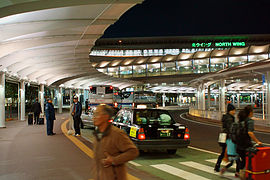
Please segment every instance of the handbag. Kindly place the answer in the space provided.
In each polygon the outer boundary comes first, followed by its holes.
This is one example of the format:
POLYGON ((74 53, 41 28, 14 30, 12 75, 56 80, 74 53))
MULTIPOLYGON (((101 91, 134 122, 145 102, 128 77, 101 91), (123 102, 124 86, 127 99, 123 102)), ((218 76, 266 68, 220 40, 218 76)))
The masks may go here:
POLYGON ((226 143, 227 135, 227 133, 221 132, 223 133, 219 133, 219 135, 218 142, 221 143, 226 143))

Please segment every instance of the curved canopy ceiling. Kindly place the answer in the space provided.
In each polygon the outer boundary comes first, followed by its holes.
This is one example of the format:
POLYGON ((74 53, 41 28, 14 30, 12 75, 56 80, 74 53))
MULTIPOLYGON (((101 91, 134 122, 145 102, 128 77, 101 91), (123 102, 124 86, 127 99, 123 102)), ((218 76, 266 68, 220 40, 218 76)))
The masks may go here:
POLYGON ((99 72, 92 67, 89 62, 89 53, 95 42, 98 38, 102 36, 107 27, 117 21, 122 14, 137 3, 144 1, 142 0, 61 0, 56 1, 38 0, 1 0, 0 5, 0 71, 5 71, 7 75, 16 77, 27 81, 45 84, 49 86, 63 84, 68 87, 83 88, 95 84, 104 83, 122 88, 134 84, 134 82, 110 77, 99 72))

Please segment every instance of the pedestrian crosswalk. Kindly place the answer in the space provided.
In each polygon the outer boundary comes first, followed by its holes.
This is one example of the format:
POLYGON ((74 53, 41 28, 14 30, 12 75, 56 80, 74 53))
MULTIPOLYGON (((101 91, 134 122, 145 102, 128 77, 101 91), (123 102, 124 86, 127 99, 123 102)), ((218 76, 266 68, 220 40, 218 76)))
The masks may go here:
POLYGON ((186 171, 182 170, 166 164, 158 164, 156 165, 151 165, 151 166, 163 171, 164 171, 173 175, 183 178, 187 180, 193 180, 197 179, 204 180, 210 180, 208 179, 203 177, 186 171))
MULTIPOLYGON (((149 166, 155 169, 164 172, 162 173, 167 173, 171 175, 175 176, 175 179, 196 180, 200 180, 221 179, 228 179, 237 180, 234 176, 234 171, 233 167, 232 167, 230 172, 225 172, 223 176, 221 176, 218 172, 214 172, 214 166, 216 162, 216 159, 208 159, 204 161, 206 162, 202 162, 188 161, 178 162, 178 166, 177 164, 173 165, 172 163, 164 164, 166 163, 153 164, 149 166)), ((225 164, 227 163, 223 163, 223 167, 225 164)))

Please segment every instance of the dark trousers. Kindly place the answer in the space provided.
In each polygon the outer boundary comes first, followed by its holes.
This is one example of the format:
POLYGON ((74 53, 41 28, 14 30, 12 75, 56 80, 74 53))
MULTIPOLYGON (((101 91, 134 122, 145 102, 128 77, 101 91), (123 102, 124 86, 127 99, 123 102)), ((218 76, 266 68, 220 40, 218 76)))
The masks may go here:
POLYGON ((34 112, 34 124, 38 124, 38 120, 39 120, 40 113, 38 113, 34 112))
POLYGON ((78 135, 82 134, 80 132, 80 128, 81 118, 76 116, 77 117, 73 116, 74 124, 75 134, 80 134, 78 135))
POLYGON ((52 135, 53 133, 54 120, 51 120, 46 118, 47 120, 47 124, 46 122, 47 126, 47 135, 52 135))
POLYGON ((237 149, 237 153, 238 153, 240 157, 239 168, 241 170, 245 168, 246 160, 246 150, 237 149))
POLYGON ((239 172, 240 168, 240 159, 238 158, 237 160, 233 160, 231 161, 225 166, 226 168, 227 169, 233 165, 234 161, 236 161, 236 172, 240 173, 239 172))
POLYGON ((221 144, 222 150, 222 151, 217 160, 215 167, 215 169, 220 169, 220 166, 225 154, 225 151, 227 146, 224 142, 224 144, 221 144))

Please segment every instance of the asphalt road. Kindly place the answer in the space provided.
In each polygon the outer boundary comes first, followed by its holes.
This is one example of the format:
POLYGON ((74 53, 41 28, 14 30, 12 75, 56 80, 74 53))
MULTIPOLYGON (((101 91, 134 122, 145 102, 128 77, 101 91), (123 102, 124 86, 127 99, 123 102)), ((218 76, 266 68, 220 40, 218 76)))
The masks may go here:
MULTIPOLYGON (((217 142, 219 131, 220 133, 220 127, 216 125, 211 125, 193 121, 187 120, 189 119, 184 119, 184 114, 189 111, 186 109, 184 110, 173 110, 169 111, 174 118, 178 123, 181 123, 187 125, 190 131, 191 141, 191 146, 207 150, 214 152, 220 152, 220 148, 217 142)), ((261 141, 267 145, 265 146, 270 146, 270 133, 265 133, 255 132, 256 137, 261 141)))

